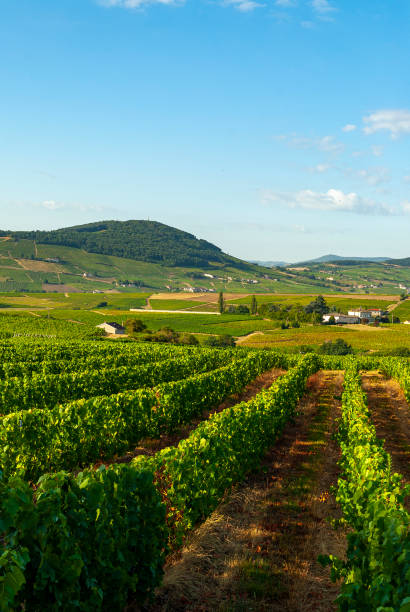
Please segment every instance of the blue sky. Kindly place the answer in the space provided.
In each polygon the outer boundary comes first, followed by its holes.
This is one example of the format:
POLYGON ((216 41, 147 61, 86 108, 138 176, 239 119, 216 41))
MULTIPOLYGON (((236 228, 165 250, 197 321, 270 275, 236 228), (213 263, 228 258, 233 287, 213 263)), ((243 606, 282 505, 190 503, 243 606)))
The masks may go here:
POLYGON ((406 0, 105 0, 3 0, 0 25, 0 204, 2 229, 48 229, 105 219, 153 219, 184 229, 211 241, 233 255, 249 259, 294 261, 327 253, 405 257, 410 255, 410 36, 410 2, 406 0))

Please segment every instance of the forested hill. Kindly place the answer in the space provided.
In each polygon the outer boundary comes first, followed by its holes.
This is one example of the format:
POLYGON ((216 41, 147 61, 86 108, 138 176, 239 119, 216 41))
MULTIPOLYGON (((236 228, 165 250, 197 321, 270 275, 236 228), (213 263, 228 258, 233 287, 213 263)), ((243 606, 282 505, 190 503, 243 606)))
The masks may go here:
POLYGON ((168 266, 201 267, 208 267, 211 263, 225 264, 244 269, 255 267, 225 254, 216 246, 204 240, 197 239, 194 235, 188 233, 155 221, 135 220, 125 221, 104 221, 60 229, 52 231, 40 231, 0 232, 0 236, 11 236, 16 239, 29 239, 34 240, 39 244, 49 244, 79 248, 91 253, 111 255, 134 260, 160 264, 168 266))

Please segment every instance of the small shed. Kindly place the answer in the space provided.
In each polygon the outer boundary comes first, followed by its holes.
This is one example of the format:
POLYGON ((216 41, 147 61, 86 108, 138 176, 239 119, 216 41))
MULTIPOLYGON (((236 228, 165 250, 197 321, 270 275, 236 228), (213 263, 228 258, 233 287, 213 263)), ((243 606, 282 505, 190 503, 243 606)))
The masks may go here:
POLYGON ((104 329, 104 330, 107 334, 116 335, 121 335, 125 333, 125 328, 121 325, 115 322, 105 322, 96 326, 98 327, 96 328, 104 329))

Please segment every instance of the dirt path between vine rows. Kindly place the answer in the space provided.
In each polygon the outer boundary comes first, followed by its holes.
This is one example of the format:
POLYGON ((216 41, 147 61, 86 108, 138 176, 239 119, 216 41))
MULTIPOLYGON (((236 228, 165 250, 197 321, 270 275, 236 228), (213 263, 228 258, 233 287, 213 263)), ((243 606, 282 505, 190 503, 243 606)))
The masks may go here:
POLYGON ((345 533, 333 529, 327 519, 340 517, 338 506, 328 488, 337 482, 339 449, 332 436, 340 410, 343 372, 323 371, 309 378, 306 394, 299 404, 299 412, 294 423, 286 426, 281 438, 267 454, 259 471, 249 475, 243 483, 235 487, 227 498, 206 521, 189 535, 182 550, 168 559, 162 586, 158 588, 153 602, 142 608, 130 607, 132 611, 155 612, 329 612, 336 609, 333 603, 339 588, 329 580, 329 571, 317 562, 318 555, 328 553, 345 556, 345 533))
POLYGON ((137 447, 122 456, 115 459, 99 462, 96 467, 102 463, 106 465, 114 463, 128 463, 134 458, 140 455, 153 455, 160 450, 168 447, 177 445, 180 441, 188 436, 202 421, 206 420, 213 414, 221 411, 242 401, 249 401, 261 391, 270 387, 277 378, 287 372, 277 367, 266 372, 258 377, 245 387, 241 393, 231 395, 226 400, 216 407, 209 410, 205 410, 202 415, 191 420, 190 423, 181 427, 175 432, 171 434, 163 434, 159 438, 142 440, 137 447))
MULTIPOLYGON (((377 436, 385 441, 385 449, 391 455, 393 470, 402 474, 405 482, 410 483, 410 407, 398 382, 393 379, 389 379, 377 372, 370 371, 362 374, 363 388, 367 395, 369 408, 373 422, 376 428, 377 436)), ((410 510, 410 495, 407 499, 407 506, 410 510)))

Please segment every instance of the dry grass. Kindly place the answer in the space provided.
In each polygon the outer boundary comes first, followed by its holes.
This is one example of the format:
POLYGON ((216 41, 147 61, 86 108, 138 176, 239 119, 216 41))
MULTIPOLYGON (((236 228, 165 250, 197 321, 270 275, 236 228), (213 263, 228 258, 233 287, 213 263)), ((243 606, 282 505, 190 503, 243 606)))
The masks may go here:
POLYGON ((300 405, 301 413, 297 416, 295 424, 287 426, 280 441, 266 456, 260 471, 250 475, 243 484, 237 486, 213 514, 188 537, 182 550, 168 559, 163 584, 158 590, 154 602, 143 609, 147 612, 194 611, 212 612, 265 611, 307 611, 328 612, 334 609, 333 602, 338 588, 330 582, 328 570, 321 567, 316 560, 319 553, 344 554, 344 535, 336 534, 328 523, 326 517, 338 515, 334 500, 329 494, 329 487, 337 478, 338 448, 331 435, 340 401, 333 396, 341 393, 342 374, 327 372, 311 377, 307 394, 300 405))

